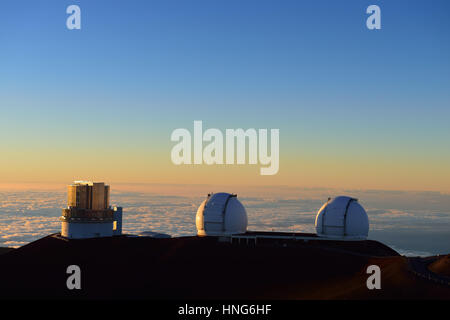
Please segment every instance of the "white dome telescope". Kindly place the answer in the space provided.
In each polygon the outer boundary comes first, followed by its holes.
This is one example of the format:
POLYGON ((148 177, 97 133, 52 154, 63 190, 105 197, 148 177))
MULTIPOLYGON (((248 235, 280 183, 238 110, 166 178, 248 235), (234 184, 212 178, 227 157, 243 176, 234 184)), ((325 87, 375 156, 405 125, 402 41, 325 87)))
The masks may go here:
POLYGON ((247 230, 247 225, 248 223, 246 210, 235 194, 223 193, 208 194, 208 198, 202 202, 197 211, 196 218, 197 234, 200 236, 219 236, 245 233, 247 230))
POLYGON ((369 225, 368 215, 364 209, 357 201, 357 199, 345 196, 340 196, 326 202, 320 209, 316 217, 315 224, 317 236, 341 239, 366 239, 368 235, 369 225))

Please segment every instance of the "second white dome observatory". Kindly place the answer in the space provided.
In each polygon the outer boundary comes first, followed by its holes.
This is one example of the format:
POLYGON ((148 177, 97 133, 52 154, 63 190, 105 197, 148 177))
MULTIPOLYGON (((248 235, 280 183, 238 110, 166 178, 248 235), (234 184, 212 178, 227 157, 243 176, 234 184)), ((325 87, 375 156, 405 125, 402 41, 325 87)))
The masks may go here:
POLYGON ((346 196, 340 196, 326 202, 319 210, 315 222, 316 231, 318 236, 323 237, 343 239, 360 239, 362 240, 367 238, 369 229, 369 223, 368 216, 364 208, 359 204, 357 199, 346 196))

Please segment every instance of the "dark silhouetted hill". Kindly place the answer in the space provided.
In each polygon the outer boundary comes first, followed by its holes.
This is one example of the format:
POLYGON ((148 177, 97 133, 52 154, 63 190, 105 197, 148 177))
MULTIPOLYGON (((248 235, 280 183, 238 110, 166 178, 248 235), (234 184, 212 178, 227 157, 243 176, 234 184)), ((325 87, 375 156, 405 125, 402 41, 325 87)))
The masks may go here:
POLYGON ((450 277, 450 255, 445 255, 437 258, 434 262, 429 265, 429 270, 437 274, 442 275, 448 277, 450 277))
POLYGON ((293 241, 278 241, 270 243, 246 244, 232 244, 228 242, 218 242, 216 238, 183 237, 166 239, 139 237, 117 237, 67 241, 49 236, 0 256, 0 294, 2 298, 43 298, 62 299, 66 298, 95 299, 309 299, 450 299, 450 288, 416 276, 408 268, 408 259, 399 255, 392 249, 376 241, 293 241), (366 268, 372 264, 380 265, 382 272, 382 290, 368 290, 366 286, 366 268), (81 267, 82 289, 70 291, 66 287, 66 268, 73 264, 81 267))
POLYGON ((6 247, 0 247, 0 255, 11 251, 15 249, 12 248, 6 247))

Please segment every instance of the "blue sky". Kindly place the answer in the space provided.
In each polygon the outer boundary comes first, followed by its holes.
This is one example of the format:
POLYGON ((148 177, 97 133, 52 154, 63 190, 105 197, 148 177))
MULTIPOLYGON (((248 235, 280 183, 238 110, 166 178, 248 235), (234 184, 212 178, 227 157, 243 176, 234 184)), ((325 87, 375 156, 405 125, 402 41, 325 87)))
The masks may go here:
POLYGON ((92 133, 107 147, 121 150, 153 148, 166 152, 170 147, 168 136, 173 129, 192 126, 193 120, 202 120, 211 128, 280 128, 284 156, 298 156, 305 154, 331 157, 338 153, 351 153, 354 148, 373 157, 390 154, 398 164, 406 158, 422 159, 450 174, 444 163, 449 160, 450 114, 450 18, 450 1, 197 1, 39 1, 3 0, 0 5, 0 118, 1 147, 7 154, 17 150, 38 148, 65 153, 64 144, 70 137, 75 148, 93 144, 92 133), (374 31, 366 29, 366 7, 372 4, 381 6, 382 29, 374 31), (66 7, 72 4, 80 5, 82 15, 82 30, 66 29, 66 7))

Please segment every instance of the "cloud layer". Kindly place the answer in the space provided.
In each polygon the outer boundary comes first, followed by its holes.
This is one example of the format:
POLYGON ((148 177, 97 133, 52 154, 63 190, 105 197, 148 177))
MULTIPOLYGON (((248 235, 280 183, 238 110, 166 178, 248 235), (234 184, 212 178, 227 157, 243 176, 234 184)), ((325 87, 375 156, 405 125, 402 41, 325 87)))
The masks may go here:
MULTIPOLYGON (((315 232, 314 226, 315 214, 329 195, 350 194, 359 198, 369 215, 370 223, 369 238, 381 241, 393 247, 402 254, 415 255, 425 255, 450 252, 450 212, 444 208, 450 208, 450 195, 426 192, 422 193, 394 192, 384 191, 335 191, 331 194, 330 190, 320 189, 298 189, 284 195, 268 192, 255 192, 241 193, 239 198, 244 204, 249 215, 249 230, 277 231, 315 232)), ((160 194, 144 192, 117 192, 112 193, 111 203, 124 207, 123 229, 125 233, 135 234, 145 231, 153 231, 167 233, 173 236, 195 235, 195 215, 199 204, 203 201, 205 197, 160 194)), ((62 209, 66 204, 66 196, 65 192, 19 191, 10 192, 0 191, 0 246, 18 247, 52 233, 59 232, 60 227, 59 217, 62 209)))

